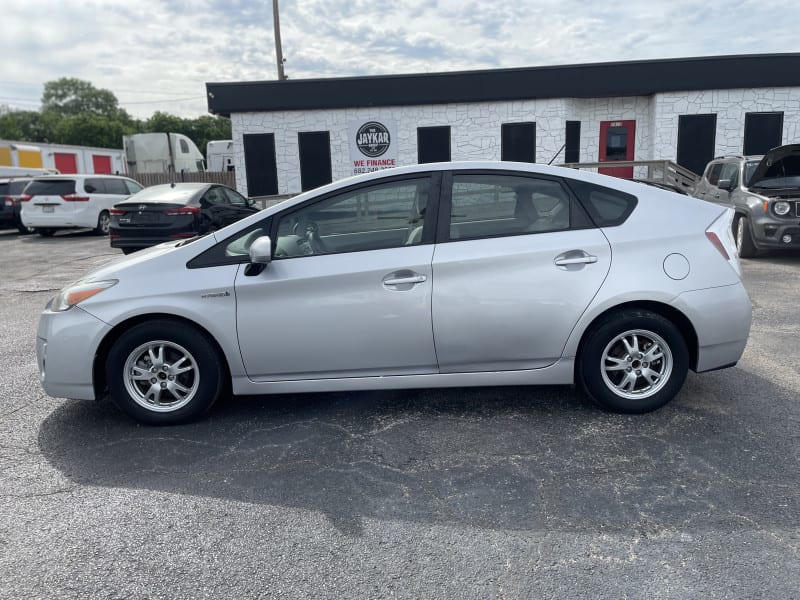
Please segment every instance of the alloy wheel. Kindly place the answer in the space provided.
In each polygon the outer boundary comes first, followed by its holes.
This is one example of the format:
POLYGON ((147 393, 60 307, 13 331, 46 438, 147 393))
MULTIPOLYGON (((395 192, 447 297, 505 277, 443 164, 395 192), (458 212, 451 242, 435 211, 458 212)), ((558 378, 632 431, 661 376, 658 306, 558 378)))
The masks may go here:
POLYGON ((652 396, 662 389, 669 379, 673 368, 673 357, 669 347, 662 337, 650 331, 638 329, 627 331, 617 336, 608 343, 601 356, 601 372, 604 383, 615 394, 626 399, 644 399, 652 396))
POLYGON ((199 387, 200 377, 198 366, 193 356, 183 347, 173 342, 160 340, 148 342, 139 346, 130 353, 125 363, 123 377, 126 390, 135 402, 149 411, 160 412, 170 412, 178 410, 189 403, 195 396, 199 387))

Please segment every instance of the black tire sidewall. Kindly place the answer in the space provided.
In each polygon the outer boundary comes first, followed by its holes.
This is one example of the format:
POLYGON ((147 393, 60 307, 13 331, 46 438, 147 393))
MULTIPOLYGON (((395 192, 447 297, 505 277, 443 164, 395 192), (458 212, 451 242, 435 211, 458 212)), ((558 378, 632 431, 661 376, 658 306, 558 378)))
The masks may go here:
POLYGON ((224 371, 221 365, 221 359, 211 341, 201 332, 188 324, 162 319, 139 324, 122 334, 112 347, 106 359, 106 379, 112 400, 121 410, 136 420, 143 423, 164 425, 184 423, 195 419, 208 411, 220 395, 223 388, 224 371), (141 345, 156 340, 171 341, 185 348, 194 358, 198 366, 200 381, 199 388, 195 396, 188 404, 173 412, 160 413, 148 410, 136 402, 127 391, 123 378, 124 365, 132 351, 141 345))
POLYGON ((104 210, 99 213, 98 217, 97 224, 94 230, 95 234, 100 235, 108 235, 109 232, 107 231, 104 232, 102 228, 102 222, 104 214, 108 220, 108 227, 110 227, 110 216, 108 211, 104 210))
POLYGON ((629 413, 644 413, 658 409, 670 401, 680 390, 685 380, 689 365, 689 356, 685 341, 682 335, 672 322, 657 313, 641 310, 615 312, 597 324, 588 335, 578 358, 578 374, 583 388, 594 401, 603 407, 616 412, 629 413), (608 343, 624 331, 639 329, 652 332, 664 339, 672 354, 673 362, 672 371, 666 385, 655 394, 645 399, 630 399, 618 396, 603 381, 600 364, 602 355, 608 343))
POLYGON ((757 249, 752 238, 752 234, 750 228, 750 221, 746 216, 740 215, 736 221, 736 226, 737 230, 734 235, 737 242, 737 253, 740 258, 754 258, 757 254, 757 249), (741 224, 743 231, 741 245, 738 244, 738 228, 741 224))

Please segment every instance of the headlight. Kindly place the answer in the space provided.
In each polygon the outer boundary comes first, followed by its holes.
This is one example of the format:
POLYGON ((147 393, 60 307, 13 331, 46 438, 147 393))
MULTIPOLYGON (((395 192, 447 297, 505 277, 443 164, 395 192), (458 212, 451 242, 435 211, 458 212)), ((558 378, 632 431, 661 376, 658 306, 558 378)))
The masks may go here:
POLYGON ((787 215, 790 211, 791 207, 789 203, 785 201, 778 201, 773 206, 775 213, 779 216, 783 216, 787 215))
POLYGON ((105 281, 81 282, 80 281, 63 288, 53 299, 50 305, 50 309, 54 311, 64 311, 81 302, 115 285, 119 281, 115 280, 107 280, 105 281))

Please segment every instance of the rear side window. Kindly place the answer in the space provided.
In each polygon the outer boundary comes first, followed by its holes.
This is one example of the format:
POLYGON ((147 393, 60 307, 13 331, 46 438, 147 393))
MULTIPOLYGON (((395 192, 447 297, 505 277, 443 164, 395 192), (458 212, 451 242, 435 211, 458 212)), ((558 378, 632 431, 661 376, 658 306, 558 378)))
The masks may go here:
POLYGON ((86 193, 107 193, 106 185, 105 184, 105 180, 98 178, 94 178, 85 180, 84 185, 84 189, 86 193))
POLYGON ((120 179, 106 179, 104 181, 106 189, 106 193, 110 194, 123 195, 129 195, 128 189, 125 184, 124 180, 120 179))
POLYGON ((10 187, 8 183, 2 182, 4 183, 0 183, 0 195, 4 195, 11 194, 9 187, 10 187))
POLYGON ((581 181, 569 179, 567 182, 589 213, 591 218, 598 227, 608 227, 620 225, 627 219, 637 205, 638 199, 633 195, 602 186, 581 181))
POLYGON ((466 174, 453 176, 449 240, 453 240, 537 233, 563 230, 570 228, 570 203, 568 194, 558 182, 516 175, 480 174, 466 174))
POLYGON ((122 180, 126 186, 130 195, 137 193, 143 189, 143 187, 137 183, 129 180, 122 180))
POLYGON ((75 193, 75 180, 71 179, 60 179, 56 180, 34 180, 26 190, 26 193, 33 196, 52 195, 67 195, 75 193))

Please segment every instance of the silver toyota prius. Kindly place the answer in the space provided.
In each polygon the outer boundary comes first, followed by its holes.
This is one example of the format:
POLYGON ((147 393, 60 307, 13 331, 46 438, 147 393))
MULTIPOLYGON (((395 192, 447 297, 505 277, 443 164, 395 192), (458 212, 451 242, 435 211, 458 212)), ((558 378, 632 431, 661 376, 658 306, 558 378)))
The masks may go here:
POLYGON ((150 248, 106 265, 60 291, 44 308, 36 338, 41 384, 50 396, 93 400, 109 394, 120 409, 141 422, 167 425, 203 415, 221 395, 501 385, 578 384, 601 406, 617 412, 642 413, 661 407, 679 392, 689 369, 700 372, 734 366, 743 354, 751 322, 751 305, 740 278, 729 208, 625 180, 555 167, 518 163, 468 162, 416 165, 345 179, 303 194, 205 236, 150 248))

